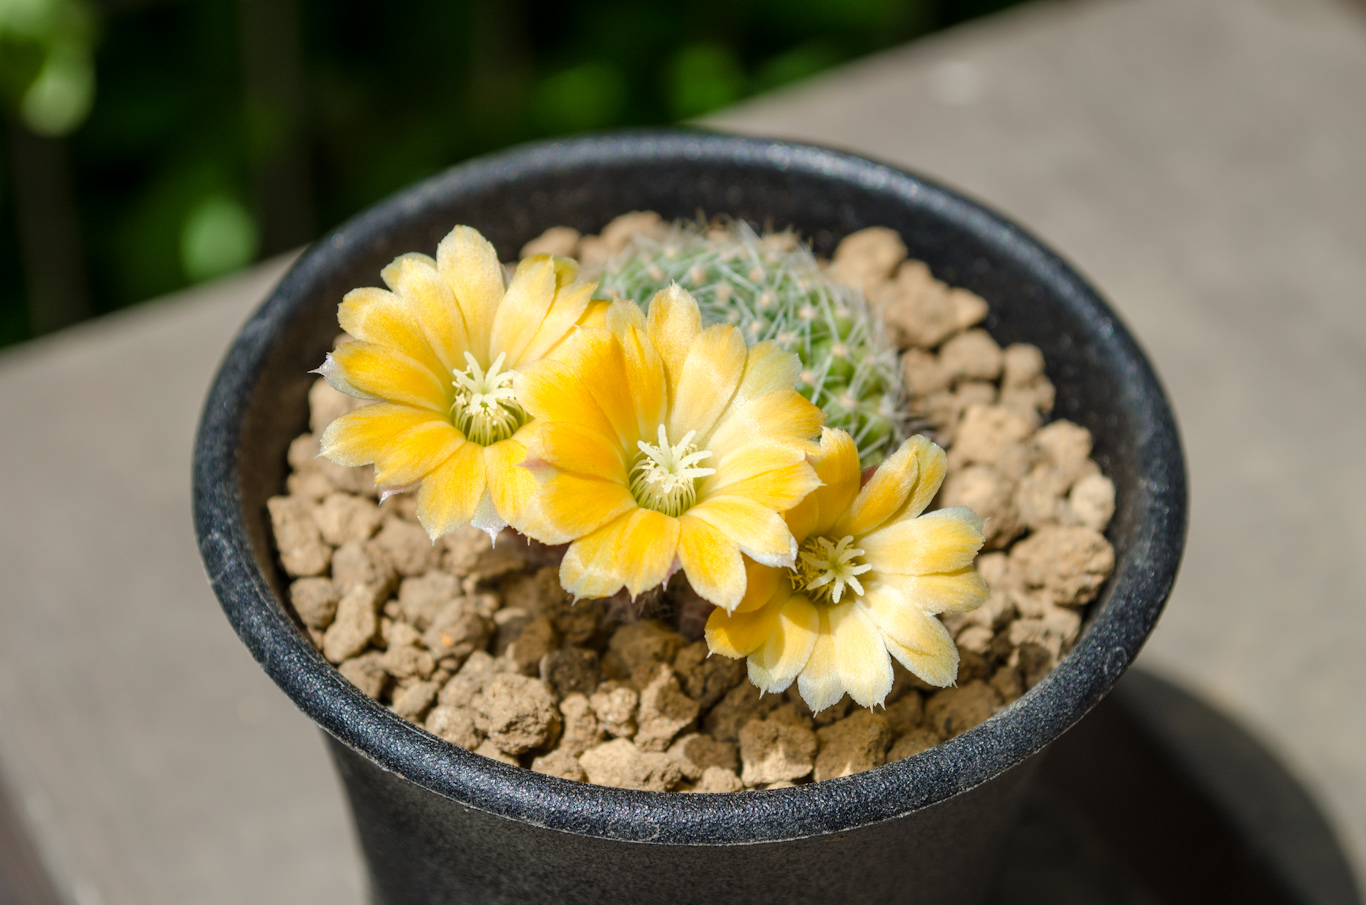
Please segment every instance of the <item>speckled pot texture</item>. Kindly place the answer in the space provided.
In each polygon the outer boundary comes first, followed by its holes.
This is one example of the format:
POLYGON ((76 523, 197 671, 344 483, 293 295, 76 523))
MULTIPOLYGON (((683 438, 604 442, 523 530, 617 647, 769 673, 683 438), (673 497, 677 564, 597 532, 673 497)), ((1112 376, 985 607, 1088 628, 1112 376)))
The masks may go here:
POLYGON ((466 163, 403 192, 326 235, 299 260, 239 334, 210 390, 198 435, 194 467, 195 521, 206 571, 233 627, 269 675, 326 733, 354 813, 375 902, 396 905, 466 902, 547 903, 976 903, 989 895, 1000 850, 1040 751, 1098 703, 1134 658, 1164 606, 1177 569, 1186 525, 1186 476, 1177 430, 1163 390, 1134 338, 1095 291, 1060 258, 1010 221, 928 180, 849 154, 797 144, 677 130, 610 134, 527 146, 466 163), (346 682, 313 648, 284 607, 286 580, 273 559, 265 501, 283 485, 288 442, 307 428, 307 387, 336 334, 336 306, 347 289, 376 284, 380 268, 402 252, 432 250, 453 224, 474 225, 510 260, 524 243, 555 224, 594 233, 619 213, 648 208, 668 218, 723 214, 777 227, 794 226, 827 256, 842 236, 871 224, 892 227, 941 280, 976 291, 992 304, 987 327, 1001 343, 1028 342, 1041 347, 1058 394, 1055 414, 1087 426, 1095 435, 1095 457, 1117 486, 1117 512, 1108 532, 1117 562, 1076 646, 1050 675, 1007 709, 971 730, 924 753, 853 776, 785 789, 724 795, 634 792, 575 783, 504 765, 453 746, 402 720, 346 682))

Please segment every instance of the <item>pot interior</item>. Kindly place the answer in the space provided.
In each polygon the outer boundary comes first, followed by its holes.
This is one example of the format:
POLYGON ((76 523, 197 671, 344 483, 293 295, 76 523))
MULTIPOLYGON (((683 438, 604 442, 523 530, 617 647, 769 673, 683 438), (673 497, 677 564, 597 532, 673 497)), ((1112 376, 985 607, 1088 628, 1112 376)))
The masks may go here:
MULTIPOLYGON (((567 225, 592 234, 622 212, 653 209, 667 219, 722 215, 773 228, 793 227, 826 256, 844 235, 871 225, 898 230, 912 257, 925 261, 938 279, 980 294, 992 306, 985 326, 1002 345, 1024 341, 1039 346, 1058 394, 1053 415, 1083 424, 1095 436, 1094 457, 1116 486, 1116 513, 1106 534, 1116 550, 1116 569, 1095 603, 1075 648, 1043 682, 983 725, 915 757, 839 780, 738 797, 778 802, 786 836, 845 828, 892 817, 961 793, 1018 765, 1071 725, 1102 697, 1137 652, 1165 603, 1185 538, 1185 471, 1172 413, 1153 371, 1123 324, 1078 273, 1022 230, 988 210, 924 179, 857 157, 807 146, 679 131, 618 134, 536 145, 465 164, 407 190, 325 236, 298 262, 244 329, 223 367, 205 410, 196 457, 196 517, 208 570, 230 619, 271 676, 322 726, 373 762, 435 792, 493 812, 535 810, 535 818, 551 826, 587 798, 644 801, 640 827, 617 831, 646 838, 662 808, 683 828, 727 804, 701 802, 728 796, 663 796, 589 787, 533 774, 530 793, 489 792, 511 769, 440 742, 395 717, 340 679, 294 626, 282 603, 288 585, 272 550, 265 501, 283 488, 288 443, 308 427, 307 389, 337 333, 336 305, 352 287, 379 285, 379 270, 402 252, 434 253, 438 241, 457 223, 476 227, 511 261, 524 243, 552 226, 567 225), (801 801, 802 817, 780 803, 801 801)), ((763 814, 744 808, 729 814, 736 842, 770 838, 763 814)))

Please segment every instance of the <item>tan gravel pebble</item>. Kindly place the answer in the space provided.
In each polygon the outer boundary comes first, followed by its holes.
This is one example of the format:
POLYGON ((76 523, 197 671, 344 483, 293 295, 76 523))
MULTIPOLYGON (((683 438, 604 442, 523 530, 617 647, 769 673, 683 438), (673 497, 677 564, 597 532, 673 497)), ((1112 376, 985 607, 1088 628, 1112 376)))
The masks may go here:
POLYGON ((393 697, 392 708, 396 714, 411 721, 420 723, 423 716, 431 706, 439 689, 438 683, 430 681, 415 681, 405 685, 401 684, 393 697))
POLYGON ((835 250, 828 273, 830 278, 842 284, 859 289, 866 294, 890 278, 907 254, 907 248, 896 231, 883 227, 869 227, 850 234, 841 241, 835 250))
POLYGON ((939 352, 939 365, 955 380, 995 381, 1002 373, 1003 353, 1000 347, 984 329, 971 329, 956 335, 945 342, 939 352))
POLYGON ((1023 529, 1015 502, 1016 485, 992 465, 974 464, 956 470, 948 476, 942 488, 942 501, 945 506, 966 506, 979 516, 986 520, 982 527, 987 549, 1001 549, 1016 538, 1023 529))
POLYGON ((333 663, 339 663, 364 651, 376 637, 379 629, 377 610, 383 598, 379 590, 370 586, 358 585, 353 587, 342 596, 338 604, 335 618, 324 634, 322 653, 333 663))
POLYGON ((679 783, 682 777, 680 767, 665 754, 658 752, 643 752, 629 739, 617 738, 593 748, 580 755, 579 760, 590 782, 613 787, 650 791, 669 791, 679 783))
POLYGON ((398 597, 404 618, 419 631, 426 631, 439 611, 460 596, 460 586, 456 576, 444 571, 434 570, 419 576, 404 578, 400 585, 398 597))
POLYGON ((963 685, 946 689, 930 699, 925 708, 926 723, 944 738, 951 738, 979 724, 991 716, 1000 702, 995 691, 985 681, 975 680, 963 685))
POLYGON ((390 676, 384 668, 381 662, 382 655, 377 651, 370 651, 345 660, 338 665, 340 674, 373 700, 379 700, 390 680, 390 676))
POLYGON ((940 737, 931 729, 924 727, 913 729, 897 738, 887 753, 886 762, 893 762, 906 758, 935 746, 941 741, 940 737))
POLYGON ((334 583, 343 595, 353 587, 361 585, 380 588, 387 594, 393 589, 397 579, 397 574, 387 553, 372 540, 367 542, 352 541, 338 547, 332 557, 331 576, 334 583))
POLYGON ((779 719, 750 720, 739 730, 739 750, 743 768, 742 779, 746 786, 801 779, 811 774, 818 746, 816 734, 809 728, 779 719))
POLYGON ((559 705, 563 722, 563 731, 559 748, 577 756, 601 743, 605 737, 596 713, 585 695, 578 693, 570 693, 563 698, 559 705))
POLYGON ((573 257, 577 249, 580 238, 579 231, 570 227, 558 226, 549 229, 523 246, 519 256, 523 258, 544 254, 566 257, 573 257))
POLYGON ((697 782, 708 768, 719 767, 733 772, 739 768, 738 750, 735 744, 718 740, 708 735, 700 733, 691 733, 681 737, 670 746, 666 752, 670 758, 677 762, 684 777, 697 782))
POLYGON ((492 622, 481 614, 467 598, 461 597, 448 602, 435 616, 423 636, 424 642, 436 659, 452 658, 460 662, 487 644, 492 632, 492 622))
POLYGON ((764 717, 779 705, 782 699, 776 696, 762 696, 754 686, 746 681, 742 681, 729 690, 704 718, 704 729, 715 738, 726 741, 737 741, 741 727, 752 719, 764 717))
POLYGON ((549 688, 538 679, 509 673, 503 673, 494 676, 471 702, 477 717, 477 725, 501 751, 515 755, 534 749, 549 747, 558 736, 561 728, 561 717, 549 688))
POLYGON ((561 747, 547 754, 535 758, 531 765, 531 771, 559 777, 564 779, 583 782, 587 781, 588 777, 578 758, 561 747))
POLYGON ((281 562, 287 573, 294 577, 319 575, 328 569, 333 549, 324 542, 314 518, 315 505, 311 500, 295 497, 276 496, 268 500, 267 505, 281 562))
POLYGON ((537 672, 541 679, 549 684, 561 698, 571 693, 591 694, 596 689, 599 679, 599 658, 596 652, 588 649, 571 646, 565 646, 545 654, 539 662, 537 672))
POLYGON ((628 679, 638 667, 671 663, 688 641, 681 635, 654 619, 647 619, 636 622, 625 624, 614 633, 608 645, 608 650, 603 659, 603 668, 606 674, 616 679, 628 679))
POLYGON ((814 768, 814 779, 818 781, 849 775, 881 765, 884 761, 893 736, 888 719, 885 715, 866 710, 859 710, 846 718, 816 731, 819 749, 814 768))
POLYGON ((693 787, 687 791, 698 793, 727 793, 743 791, 744 785, 733 769, 716 766, 706 768, 693 787))
POLYGON ((1011 549, 1010 557, 1029 585, 1046 589, 1058 604, 1076 605, 1090 602, 1114 569, 1114 550, 1105 537, 1090 527, 1045 527, 1019 542, 1011 549))
POLYGON ((363 541, 369 539, 379 526, 381 517, 379 508, 372 500, 342 492, 334 492, 327 495, 313 513, 323 539, 334 547, 350 541, 363 541))
POLYGON ((295 580, 290 586, 290 602, 306 626, 317 629, 326 629, 331 623, 335 615, 340 596, 339 591, 329 578, 319 577, 306 577, 295 580))
POLYGON ((638 726, 634 739, 637 746, 646 751, 664 751, 678 734, 695 723, 700 711, 698 703, 684 693, 673 670, 665 664, 650 666, 651 678, 640 686, 638 726))
POLYGON ((438 566, 441 550, 431 540, 424 529, 416 523, 397 517, 389 517, 384 519, 376 538, 377 543, 388 553, 399 576, 415 576, 423 574, 438 566))
POLYGON ((484 733, 478 729, 476 713, 471 707, 448 704, 437 705, 430 711, 425 722, 425 727, 430 733, 469 750, 475 750, 484 740, 484 733))
POLYGON ((927 349, 936 347, 958 329, 958 315, 947 286, 933 278, 923 262, 907 261, 900 265, 893 279, 872 291, 869 300, 887 325, 892 342, 899 347, 912 346, 927 349))
POLYGON ((639 694, 634 688, 619 681, 611 680, 601 684, 589 698, 590 702, 604 731, 613 736, 629 738, 635 735, 637 728, 636 716, 639 699, 639 694))
POLYGON ((1083 526, 1102 533, 1108 526, 1114 514, 1115 508, 1115 489, 1112 479, 1098 473, 1084 476, 1074 484, 1068 494, 1067 505, 1071 519, 1083 526))
POLYGON ((381 657, 381 664, 388 673, 399 679, 410 679, 414 678, 429 679, 435 671, 435 660, 430 652, 413 644, 396 644, 391 642, 381 657))
POLYGON ((709 709, 745 676, 745 661, 719 656, 710 656, 705 641, 696 641, 682 648, 674 658, 673 667, 685 692, 697 701, 701 709, 709 709))

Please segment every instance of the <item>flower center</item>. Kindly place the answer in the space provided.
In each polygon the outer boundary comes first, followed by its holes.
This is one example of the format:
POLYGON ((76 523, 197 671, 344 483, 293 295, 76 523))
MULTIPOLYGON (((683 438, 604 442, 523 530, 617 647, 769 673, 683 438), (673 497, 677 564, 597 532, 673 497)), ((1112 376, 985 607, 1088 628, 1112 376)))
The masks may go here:
POLYGON ((865 551, 853 545, 853 536, 846 536, 835 543, 824 537, 812 538, 802 545, 795 565, 789 575, 793 588, 808 593, 815 602, 838 604, 847 587, 860 596, 865 592, 857 577, 873 567, 860 561, 865 551))
POLYGON ((642 440, 637 443, 640 453, 630 468, 630 489, 634 498, 641 506, 676 517, 696 503, 696 485, 698 480, 715 473, 715 469, 696 466, 713 454, 707 450, 697 450, 692 443, 696 431, 688 431, 677 444, 669 445, 665 427, 661 424, 658 429, 658 445, 652 445, 642 440))
POLYGON ((454 425, 471 441, 486 446, 507 439, 528 420, 527 414, 517 401, 511 385, 514 375, 513 370, 502 370, 506 355, 501 352, 485 372, 470 353, 466 351, 465 356, 468 367, 464 370, 454 372, 455 399, 451 409, 454 425))

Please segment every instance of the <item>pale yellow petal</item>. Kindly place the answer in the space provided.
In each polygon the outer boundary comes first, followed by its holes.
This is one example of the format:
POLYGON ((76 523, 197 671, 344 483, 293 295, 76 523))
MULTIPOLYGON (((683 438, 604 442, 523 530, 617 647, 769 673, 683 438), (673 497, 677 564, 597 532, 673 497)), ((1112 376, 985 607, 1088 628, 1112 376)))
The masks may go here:
POLYGON ((518 363, 533 361, 551 354, 580 325, 584 325, 591 319, 588 312, 593 303, 592 296, 596 284, 588 283, 573 283, 557 290, 554 300, 535 334, 522 350, 518 363))
POLYGON ((818 608, 819 621, 816 636, 809 657, 797 680, 799 693, 812 711, 817 713, 839 702, 846 692, 839 674, 833 635, 828 614, 824 608, 818 608))
POLYGON ((864 560, 880 572, 914 575, 956 571, 970 565, 984 542, 981 530, 982 520, 965 507, 938 510, 913 518, 906 518, 880 528, 859 540, 859 545, 864 551, 864 560))
POLYGON ((757 439, 791 444, 813 454, 820 448, 815 441, 819 437, 824 417, 822 411, 794 390, 782 390, 758 398, 741 407, 727 409, 722 415, 707 446, 719 459, 757 439))
POLYGON ((987 584, 975 568, 969 567, 952 572, 923 575, 900 575, 873 570, 866 573, 868 582, 880 582, 894 587, 929 614, 969 612, 979 607, 991 595, 987 584))
POLYGON ((732 658, 747 656, 765 642, 776 628, 783 607, 790 595, 780 595, 773 596, 765 606, 749 612, 730 614, 718 607, 712 611, 705 628, 705 638, 711 652, 732 658))
POLYGON ((908 501, 903 516, 914 517, 921 515, 936 496, 945 478, 947 465, 947 459, 944 450, 924 435, 917 435, 906 441, 906 445, 914 445, 918 463, 918 471, 917 484, 908 501))
POLYGON ((669 432, 670 437, 680 437, 689 431, 695 431, 698 444, 704 447, 718 418, 730 403, 744 370, 747 352, 743 337, 738 328, 728 324, 718 324, 706 328, 697 335, 686 357, 671 397, 669 432))
POLYGON ((406 303, 419 325, 430 347, 444 366, 441 373, 448 374, 467 367, 464 356, 470 345, 466 324, 450 286, 439 274, 433 260, 425 255, 409 254, 398 257, 380 273, 382 278, 406 303))
POLYGON ((836 520, 832 533, 836 538, 847 535, 860 536, 877 528, 904 506, 916 485, 918 462, 914 441, 908 440, 895 452, 878 466, 868 481, 859 491, 854 501, 847 511, 836 520))
POLYGON ((504 523, 520 531, 524 520, 523 514, 527 504, 539 487, 531 472, 520 466, 526 456, 525 433, 527 428, 510 438, 493 444, 485 448, 486 477, 492 505, 498 518, 504 523))
POLYGON ((649 336, 663 361, 667 380, 671 389, 677 386, 690 348, 701 328, 700 312, 695 301, 687 291, 675 283, 656 293, 649 303, 647 320, 649 336))
POLYGON ((795 560, 796 544, 782 517, 772 510, 748 498, 731 495, 721 495, 699 502, 686 513, 704 521, 737 543, 742 552, 763 564, 776 567, 789 565, 795 560))
MULTIPOLYGON (((641 438, 657 441, 657 426, 665 421, 668 410, 668 400, 662 360, 640 325, 632 323, 624 325, 616 334, 621 348, 625 373, 637 414, 637 429, 641 438)), ((640 316, 639 307, 627 302, 625 306, 640 316)), ((682 436, 670 434, 670 438, 675 442, 682 436)))
POLYGON ((773 392, 794 388, 801 371, 801 362, 796 353, 784 350, 773 341, 763 341, 750 347, 743 374, 734 396, 733 405, 738 408, 755 399, 773 392))
POLYGON ((750 654, 748 661, 748 675, 750 680, 761 692, 779 693, 787 689, 806 665, 816 641, 820 627, 820 618, 815 606, 803 596, 791 596, 780 610, 777 626, 764 644, 750 654))
POLYGON ((788 578, 789 570, 765 565, 747 557, 743 557, 746 585, 745 595, 733 612, 750 612, 764 605, 776 596, 786 597, 792 593, 791 584, 788 578))
POLYGON ((604 312, 604 326, 619 336, 624 334, 627 329, 634 328, 648 338, 648 325, 644 314, 639 305, 627 300, 618 299, 607 303, 604 312))
POLYGON ((341 465, 358 466, 371 464, 388 448, 392 447, 401 436, 413 428, 442 419, 430 410, 386 403, 375 403, 358 408, 339 417, 326 428, 321 439, 321 454, 341 465))
POLYGON ((871 588, 863 600, 870 617, 884 634, 886 647, 903 665, 921 679, 938 687, 950 686, 956 679, 959 655, 951 635, 941 623, 895 589, 883 586, 871 588))
POLYGON ((828 612, 834 644, 836 667, 840 680, 846 691, 855 702, 864 707, 871 707, 882 704, 892 687, 893 677, 890 659, 882 634, 863 607, 857 601, 828 608, 828 612))
POLYGON ((434 539, 469 524, 486 490, 483 448, 477 444, 466 442, 423 479, 417 495, 416 515, 429 536, 434 539))
POLYGON ((470 351, 479 362, 488 364, 489 341, 495 313, 504 293, 504 271, 493 246, 475 229, 465 226, 457 226, 440 242, 437 252, 437 270, 452 290, 466 326, 470 351))
POLYGON ((804 505, 809 505, 813 510, 807 517, 811 521, 808 535, 829 533, 838 519, 847 511, 859 493, 861 472, 858 449, 849 434, 840 429, 824 428, 821 435, 819 452, 811 457, 810 461, 824 485, 813 492, 804 505))
POLYGON ((565 421, 547 421, 530 424, 527 438, 529 455, 559 472, 571 472, 610 481, 629 486, 626 464, 621 448, 616 438, 576 423, 565 421))
POLYGON ((781 512, 788 510, 820 486, 819 477, 804 459, 784 466, 736 480, 729 480, 723 483, 718 479, 731 477, 718 469, 717 474, 703 480, 699 487, 699 494, 708 498, 718 495, 736 495, 751 499, 763 506, 781 512))
POLYGON ((744 561, 738 547, 734 541, 706 523, 685 513, 679 517, 680 532, 678 552, 681 567, 694 591, 704 599, 727 610, 734 610, 746 596, 747 585, 744 561))
POLYGON ((391 402, 426 408, 444 415, 449 412, 453 391, 427 367, 395 349, 367 342, 357 341, 344 344, 329 354, 328 358, 351 386, 370 397, 391 402))
POLYGON ((573 342, 566 345, 559 360, 572 372, 579 377, 581 387, 586 389, 621 441, 624 449, 633 452, 642 436, 632 387, 629 381, 624 351, 620 339, 609 330, 580 328, 576 332, 573 342))
POLYGON ((542 483, 534 498, 534 505, 527 507, 524 517, 527 535, 545 543, 558 544, 589 534, 608 522, 639 506, 622 483, 568 473, 560 473, 542 483))
POLYGON ((555 266, 549 255, 540 255, 522 260, 518 265, 496 310, 492 322, 489 356, 494 357, 500 353, 506 354, 505 366, 512 368, 523 362, 523 351, 535 335, 549 311, 557 289, 555 266))
MULTIPOLYGON (((397 349, 436 373, 445 374, 449 369, 431 348, 416 314, 410 304, 394 292, 378 288, 360 288, 347 293, 338 309, 338 322, 342 329, 355 339, 397 349)), ((463 325, 458 338, 463 343, 463 325)))
POLYGON ((374 462, 376 484, 385 487, 405 487, 416 483, 468 442, 459 431, 444 420, 435 420, 414 428, 403 435, 390 447, 377 455, 374 462))
POLYGON ((562 587, 577 598, 609 596, 624 586, 632 597, 663 584, 672 572, 678 548, 679 528, 677 519, 652 510, 637 508, 572 543, 561 564, 560 575, 562 587))
MULTIPOLYGON (((520 405, 536 420, 543 423, 562 422, 580 425, 605 436, 617 438, 617 432, 595 400, 579 371, 563 360, 543 359, 523 366, 516 374, 513 381, 514 393, 520 405)), ((571 345, 578 345, 577 336, 571 345)))

